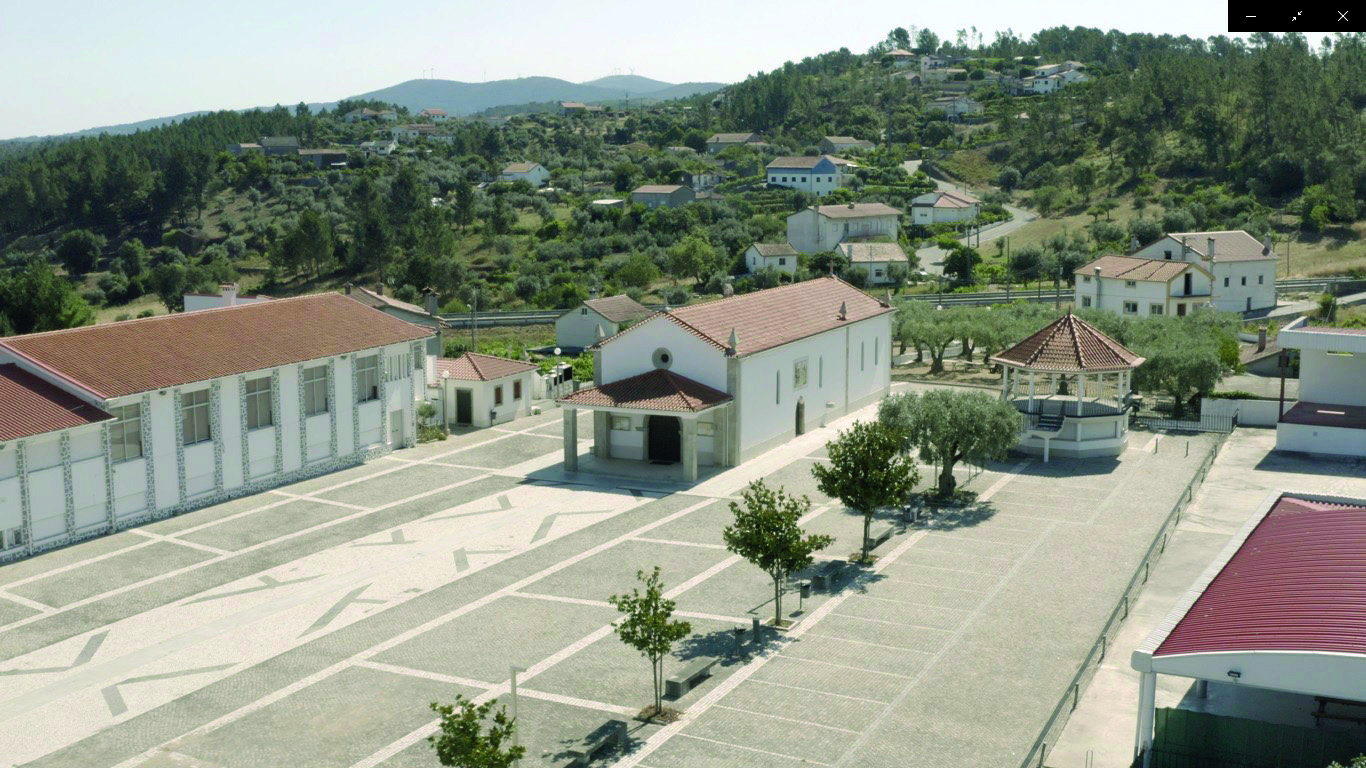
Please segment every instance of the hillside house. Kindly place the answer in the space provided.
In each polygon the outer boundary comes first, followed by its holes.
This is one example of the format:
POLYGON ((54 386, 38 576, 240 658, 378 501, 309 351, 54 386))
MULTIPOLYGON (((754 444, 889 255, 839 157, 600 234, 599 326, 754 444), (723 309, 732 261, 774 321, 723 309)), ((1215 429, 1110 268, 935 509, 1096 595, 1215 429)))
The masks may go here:
POLYGON ((1164 261, 1109 255, 1100 258, 1075 270, 1074 307, 1091 308, 1129 317, 1141 317, 1167 315, 1185 316, 1198 307, 1208 305, 1211 300, 1212 275, 1198 264, 1175 261, 1164 261))
POLYGON ((868 285, 885 285, 894 282, 891 278, 891 269, 893 265, 900 265, 909 271, 909 258, 900 245, 894 242, 844 242, 837 247, 837 252, 844 256, 851 268, 863 269, 867 276, 868 285))
POLYGON ((502 169, 499 177, 499 181, 525 181, 535 188, 539 188, 546 185, 550 178, 550 172, 539 163, 529 162, 518 162, 509 164, 502 169))
POLYGON ((791 275, 795 273, 798 263, 799 252, 788 243, 754 243, 744 252, 744 261, 747 271, 752 274, 764 269, 771 269, 791 275))
POLYGON ((835 159, 827 155, 822 156, 782 157, 776 158, 766 166, 767 183, 771 187, 781 187, 801 190, 819 196, 828 194, 845 183, 844 174, 845 164, 836 164, 835 159))
POLYGON ((817 146, 823 154, 837 154, 853 150, 865 151, 873 149, 876 145, 872 142, 847 136, 824 136, 817 146))
POLYGON ((901 211, 882 203, 852 203, 845 205, 812 206, 788 216, 787 221, 788 242, 800 253, 817 253, 834 250, 840 243, 853 238, 884 236, 894 240, 899 236, 901 211))
POLYGON ((299 154, 300 161, 317 169, 321 170, 346 167, 348 160, 347 150, 338 148, 333 149, 323 148, 315 149, 300 149, 299 154))
POLYGON ((1151 244, 1137 249, 1129 255, 1134 258, 1183 261, 1198 264, 1213 276, 1212 301, 1216 309, 1240 313, 1276 307, 1276 259, 1269 240, 1259 241, 1244 230, 1203 232, 1171 233, 1151 244))
POLYGON ((556 345, 565 350, 583 350, 601 339, 619 333, 625 324, 636 322, 654 313, 626 295, 587 299, 583 304, 562 314, 556 321, 556 345))
POLYGON ((346 113, 343 117, 343 121, 350 124, 367 121, 374 121, 379 119, 380 112, 369 108, 357 108, 346 113))
POLYGON ((901 49, 894 49, 885 54, 891 62, 894 68, 901 69, 917 65, 919 60, 918 56, 912 52, 901 49))
POLYGON ((632 203, 644 205, 648 208, 669 207, 680 207, 694 201, 696 196, 694 190, 688 187, 680 185, 642 185, 631 192, 630 197, 632 203))
POLYGON ((891 322, 895 309, 831 276, 660 312, 593 347, 597 385, 558 400, 564 410, 564 463, 567 471, 580 470, 577 410, 593 411, 592 465, 607 468, 613 460, 681 465, 682 480, 696 481, 701 466, 732 467, 831 420, 885 396, 890 388, 891 322))
POLYGON ((1313 326, 1303 316, 1284 328, 1277 334, 1280 348, 1299 350, 1299 401, 1286 411, 1284 401, 1277 428, 1277 449, 1312 453, 1359 457, 1366 456, 1366 375, 1366 329, 1313 326))
POLYGON ((280 156, 299 155, 300 143, 298 138, 293 136, 266 136, 261 138, 259 143, 266 157, 280 156))
POLYGON ((534 380, 538 373, 537 364, 481 354, 467 352, 457 359, 428 356, 426 370, 427 398, 437 409, 437 422, 449 429, 465 426, 490 427, 530 414, 534 380))
POLYGON ((432 332, 383 314, 335 292, 252 304, 5 338, 0 347, 0 559, 19 557, 360 463, 369 458, 414 443, 415 407, 425 393, 421 345, 432 332))
POLYGON ((435 123, 441 123, 445 122, 450 118, 444 109, 434 108, 425 108, 418 115, 419 118, 424 118, 430 120, 435 123))
POLYGON ((250 142, 252 143, 242 143, 228 144, 225 150, 236 157, 240 157, 245 154, 254 152, 257 153, 263 153, 263 147, 258 143, 250 142))
POLYGON ((429 123, 412 123, 394 127, 390 131, 391 137, 400 142, 412 142, 425 137, 429 137, 438 133, 437 126, 429 123))
POLYGON ((440 332, 449 328, 449 324, 439 317, 439 296, 429 290, 424 295, 425 308, 383 294, 382 286, 377 286, 377 290, 373 291, 348 283, 343 287, 343 293, 367 306, 416 326, 428 328, 433 335, 427 340, 425 354, 432 355, 439 355, 443 352, 440 332))
POLYGON ((708 139, 706 144, 707 152, 713 155, 733 146, 762 143, 761 137, 757 133, 749 132, 747 133, 721 133, 715 134, 708 139))
POLYGON ((983 106, 978 102, 965 96, 943 96, 930 100, 926 105, 929 110, 942 110, 951 122, 960 122, 965 116, 969 117, 983 114, 983 106))
POLYGON ((560 102, 561 115, 585 114, 602 112, 603 108, 598 105, 590 105, 580 102, 560 102))
POLYGON ((940 223, 970 221, 976 219, 980 213, 980 200, 965 192, 946 190, 940 190, 915 197, 912 202, 912 223, 923 226, 940 223))
POLYGON ((367 156, 387 156, 398 150, 398 142, 392 138, 367 141, 362 142, 359 146, 362 153, 367 156))

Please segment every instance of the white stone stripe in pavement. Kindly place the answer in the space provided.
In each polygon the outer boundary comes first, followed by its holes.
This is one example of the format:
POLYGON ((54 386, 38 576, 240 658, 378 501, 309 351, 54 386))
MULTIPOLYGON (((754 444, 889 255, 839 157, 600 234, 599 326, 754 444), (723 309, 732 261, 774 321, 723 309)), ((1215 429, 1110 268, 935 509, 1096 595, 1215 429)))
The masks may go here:
POLYGON ((20 605, 39 611, 44 614, 50 614, 56 612, 58 609, 23 596, 0 590, 0 598, 8 600, 20 605))
POLYGON ((628 717, 633 717, 638 714, 639 710, 624 706, 595 701, 576 697, 546 692, 531 688, 522 688, 519 678, 518 696, 541 700, 628 717))
MULTIPOLYGON (((752 680, 756 684, 806 692, 837 698, 880 705, 886 705, 887 701, 832 692, 819 689, 788 684, 765 680, 752 680)), ((786 656, 779 656, 783 658, 794 658, 786 656)))
POLYGON ((129 529, 131 533, 158 541, 170 543, 211 553, 219 556, 229 554, 229 551, 224 549, 154 533, 137 528, 129 529))
MULTIPOLYGON (((198 726, 180 735, 175 740, 208 734, 278 702, 350 667, 356 662, 367 660, 441 626, 551 575, 607 550, 633 537, 671 522, 716 501, 705 499, 586 550, 410 629, 268 694, 213 720, 198 726)), ((433 730, 437 721, 433 720, 356 765, 374 766, 423 738, 433 730)), ((160 749, 160 745, 117 764, 114 768, 133 768, 148 759, 160 749)), ((524 552, 538 547, 551 540, 546 538, 527 547, 524 552)), ((487 693, 494 695, 507 686, 501 686, 487 693)))
POLYGON ((951 630, 940 628, 882 619, 876 619, 849 614, 841 613, 836 611, 831 613, 832 615, 859 621, 871 622, 908 628, 940 632, 951 632, 951 630))
POLYGON ((796 656, 791 656, 780 652, 777 656, 782 659, 814 664, 849 670, 853 671, 864 672, 902 679, 909 679, 909 676, 900 674, 848 665, 796 656))
POLYGON ((353 504, 317 497, 309 496, 287 492, 276 489, 272 489, 268 493, 274 494, 298 501, 306 501, 356 510, 365 510, 369 508, 360 505, 353 504))
POLYGON ((683 733, 678 733, 683 737, 740 750, 762 754, 794 761, 804 764, 822 766, 827 766, 830 764, 810 759, 802 758, 747 746, 735 744, 720 740, 683 733))
POLYGON ((870 595, 868 594, 859 594, 854 597, 861 600, 871 600, 883 602, 895 603, 901 605, 911 606, 941 610, 951 611, 959 613, 969 613, 970 609, 949 606, 935 605, 912 600, 903 600, 870 595))
POLYGON ((891 576, 884 576, 885 580, 890 582, 937 589, 947 589, 975 595, 983 594, 981 590, 977 590, 922 581, 891 576))
POLYGON ((841 642, 903 652, 915 653, 925 655, 932 655, 932 652, 922 650, 913 648, 844 638, 837 636, 811 632, 807 632, 807 636, 841 642))
POLYGON ((634 541, 649 543, 687 547, 720 550, 728 550, 724 545, 696 542, 645 537, 636 537, 634 541))
MULTIPOLYGON (((587 606, 615 609, 610 602, 597 600, 519 591, 509 595, 509 597, 515 597, 587 606)), ((701 612, 675 610, 674 615, 686 618, 693 618, 740 624, 746 624, 750 620, 745 618, 701 612)))
POLYGON ((727 710, 801 725, 831 730, 849 734, 858 735, 858 731, 805 720, 776 715, 769 713, 720 704, 716 704, 713 708, 727 710))
POLYGON ((439 682, 486 690, 496 688, 498 684, 407 667, 368 660, 355 661, 353 666, 365 668, 397 675, 421 678, 439 682))

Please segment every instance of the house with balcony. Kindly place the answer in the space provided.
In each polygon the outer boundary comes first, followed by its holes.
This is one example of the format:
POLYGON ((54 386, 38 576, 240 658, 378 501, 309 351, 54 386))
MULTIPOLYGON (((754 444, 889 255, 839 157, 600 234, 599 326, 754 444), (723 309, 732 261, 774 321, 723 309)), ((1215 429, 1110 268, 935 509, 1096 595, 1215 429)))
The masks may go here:
POLYGON ((1277 450, 1366 458, 1366 328, 1343 328, 1312 325, 1308 318, 1302 317, 1281 329, 1276 340, 1282 350, 1297 350, 1299 358, 1299 400, 1287 409, 1283 401, 1280 406, 1281 413, 1277 425, 1277 450))
POLYGON ((835 250, 840 243, 859 238, 886 237, 896 241, 900 231, 900 210, 882 203, 851 203, 844 205, 830 205, 812 206, 787 216, 787 241, 800 253, 817 253, 835 250))
POLYGON ((1078 268, 1074 274, 1074 307, 1090 308, 1130 317, 1141 317, 1166 315, 1185 316, 1198 307, 1210 304, 1213 276, 1198 264, 1180 261, 1161 261, 1109 255, 1078 268))
POLYGON ((1276 260, 1269 237, 1261 241, 1242 230, 1176 233, 1170 233, 1151 244, 1137 248, 1129 256, 1135 258, 1186 262, 1201 265, 1212 277, 1211 301, 1217 310, 1241 313, 1276 307, 1276 260))
POLYGON ((15 558, 346 467, 414 442, 416 405, 424 398, 423 344, 433 332, 380 312, 339 293, 326 293, 100 325, 10 337, 0 343, 0 561, 15 558))

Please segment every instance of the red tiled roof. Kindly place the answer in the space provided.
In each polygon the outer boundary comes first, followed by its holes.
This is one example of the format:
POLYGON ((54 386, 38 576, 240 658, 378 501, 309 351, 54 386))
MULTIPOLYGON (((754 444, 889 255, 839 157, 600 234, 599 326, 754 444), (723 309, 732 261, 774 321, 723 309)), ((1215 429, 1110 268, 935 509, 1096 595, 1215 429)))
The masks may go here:
POLYGON ((1139 281, 1168 283, 1189 269, 1200 269, 1200 267, 1186 262, 1107 255, 1074 270, 1077 275, 1092 276, 1099 267, 1100 277, 1139 281))
POLYGON ((872 242, 863 242, 851 241, 838 244, 837 249, 840 253, 844 254, 851 264, 893 262, 908 262, 907 255, 898 243, 872 242))
POLYGON ((1209 239, 1215 239, 1215 261, 1252 261, 1273 260, 1277 257, 1263 243, 1243 230, 1169 233, 1166 236, 1180 243, 1184 237, 1186 247, 1206 260, 1210 257, 1207 252, 1209 239))
POLYGON ((697 412, 730 401, 731 396, 693 380, 662 369, 657 369, 649 372, 577 392, 559 400, 562 404, 575 406, 660 411, 697 412))
POLYGON ((828 155, 821 155, 817 156, 785 156, 776 158, 767 164, 766 168, 773 169, 811 169, 822 162, 828 159, 833 163, 835 159, 828 155))
POLYGON ((1366 654, 1366 527, 1366 506, 1282 496, 1256 525, 1154 651, 1153 657, 1183 654, 1258 651, 1294 651, 1366 654))
POLYGON ((787 256, 791 257, 795 257, 799 255, 795 248, 789 243, 784 242, 780 243, 754 243, 751 247, 755 249, 760 256, 769 257, 787 256))
POLYGON ((467 352, 457 359, 441 358, 436 360, 437 377, 468 381, 489 381, 523 373, 537 368, 536 364, 482 354, 467 352))
POLYGON ((624 294, 613 296, 586 300, 584 304, 611 322, 620 323, 639 319, 652 314, 651 310, 624 294))
POLYGON ((77 398, 11 363, 0 364, 0 441, 7 441, 58 430, 95 423, 114 418, 110 414, 77 398))
POLYGON ((990 361, 1037 370, 1065 372, 1096 372, 1130 370, 1141 364, 1145 360, 1069 312, 1023 341, 993 357, 990 361))
POLYGON ((642 185, 633 190, 631 194, 672 194, 673 192, 686 188, 680 185, 642 185))
MULTIPOLYGON (((748 355, 879 315, 896 312, 879 300, 834 277, 828 276, 674 309, 655 317, 672 321, 697 336, 722 349, 728 349, 732 329, 737 337, 737 355, 748 355), (847 308, 846 320, 839 319, 839 311, 842 304, 847 308)), ((643 323, 622 332, 627 334, 647 325, 643 323)), ((615 336, 598 343, 604 344, 612 340, 615 336)))
POLYGON ((530 162, 517 162, 508 164, 501 172, 505 174, 518 173, 525 173, 530 171, 538 165, 538 163, 530 162))
POLYGON ((352 286, 350 297, 368 306, 378 309, 388 307, 402 310, 412 313, 425 316, 429 313, 425 309, 416 305, 357 286, 352 286))
POLYGON ((845 205, 831 205, 813 206, 819 215, 831 218, 854 218, 878 216, 899 216, 903 211, 882 203, 852 203, 845 205))
POLYGON ((427 338, 433 331, 395 318, 339 293, 325 293, 250 304, 13 337, 0 340, 1 345, 102 398, 112 398, 427 338))

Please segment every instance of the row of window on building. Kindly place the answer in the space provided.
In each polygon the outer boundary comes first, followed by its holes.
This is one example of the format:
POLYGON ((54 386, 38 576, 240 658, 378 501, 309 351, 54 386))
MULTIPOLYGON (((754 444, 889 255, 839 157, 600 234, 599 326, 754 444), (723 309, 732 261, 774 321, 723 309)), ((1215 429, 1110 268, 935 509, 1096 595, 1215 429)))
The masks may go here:
MULTIPOLYGON (((793 390, 803 389, 808 383, 809 378, 808 367, 809 363, 808 358, 803 357, 796 360, 793 365, 793 390)), ((775 404, 781 404, 781 377, 780 372, 775 372, 775 404)), ((866 342, 860 342, 860 372, 866 369, 866 342)), ((877 366, 880 356, 880 342, 879 338, 874 338, 873 363, 877 366)), ((823 388, 823 356, 819 356, 818 361, 818 387, 823 388)))
MULTIPOLYGON (((803 177, 792 176, 790 182, 794 183, 808 179, 803 177)), ((776 176, 770 176, 770 183, 779 183, 780 177, 776 176)), ((822 181, 822 177, 810 177, 811 182, 818 183, 822 181)), ((833 183, 834 177, 828 176, 823 179, 827 183, 833 183)), ((789 177, 784 176, 780 179, 782 183, 789 183, 789 177)))

